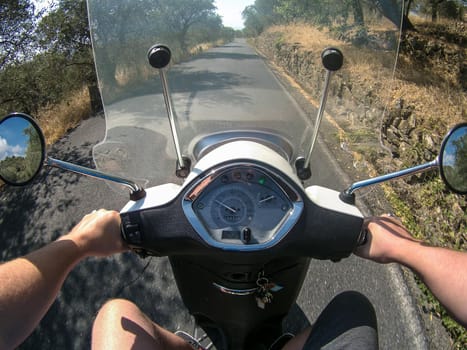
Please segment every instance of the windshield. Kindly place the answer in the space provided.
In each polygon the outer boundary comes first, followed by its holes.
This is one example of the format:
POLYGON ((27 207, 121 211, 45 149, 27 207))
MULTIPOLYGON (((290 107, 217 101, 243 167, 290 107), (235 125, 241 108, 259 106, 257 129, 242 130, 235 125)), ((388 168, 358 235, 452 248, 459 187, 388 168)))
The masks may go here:
POLYGON ((376 140, 380 136, 374 126, 380 123, 384 106, 368 107, 373 95, 360 92, 370 85, 378 84, 380 92, 387 87, 394 65, 399 35, 398 29, 400 9, 397 1, 352 1, 332 0, 312 1, 282 0, 230 1, 198 0, 88 0, 88 7, 95 60, 106 119, 106 139, 94 148, 93 154, 97 169, 131 179, 146 187, 170 182, 179 183, 183 181, 175 176, 177 158, 158 70, 148 65, 147 52, 155 44, 164 44, 172 51, 172 60, 166 71, 179 131, 181 153, 195 162, 200 155, 199 149, 209 134, 221 139, 226 132, 235 137, 260 137, 270 141, 290 163, 307 154, 325 75, 320 56, 324 49, 331 46, 339 48, 344 53, 344 66, 332 79, 326 112, 340 123, 357 123, 376 140), (290 93, 290 84, 301 91, 310 108, 303 108, 290 93), (232 19, 237 10, 237 23, 232 19))

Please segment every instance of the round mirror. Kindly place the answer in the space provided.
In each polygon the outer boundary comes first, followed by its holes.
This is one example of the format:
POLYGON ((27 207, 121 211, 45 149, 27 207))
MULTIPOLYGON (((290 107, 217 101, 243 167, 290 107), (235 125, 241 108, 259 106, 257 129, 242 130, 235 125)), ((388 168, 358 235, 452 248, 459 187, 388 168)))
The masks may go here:
POLYGON ((45 156, 45 146, 44 137, 39 127, 30 116, 18 113, 14 113, 7 116, 0 121, 0 179, 8 184, 17 186, 24 185, 31 181, 41 169, 45 156))
POLYGON ((451 130, 445 138, 441 147, 440 164, 441 175, 447 186, 453 191, 460 194, 467 194, 467 122, 456 126, 451 130))

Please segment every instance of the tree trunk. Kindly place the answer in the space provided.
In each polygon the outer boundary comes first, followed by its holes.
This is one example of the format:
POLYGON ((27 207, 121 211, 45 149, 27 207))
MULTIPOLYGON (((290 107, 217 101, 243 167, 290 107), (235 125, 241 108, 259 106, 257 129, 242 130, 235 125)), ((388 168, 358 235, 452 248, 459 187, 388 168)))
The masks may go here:
POLYGON ((437 22, 438 6, 438 2, 435 0, 433 0, 431 4, 431 18, 432 22, 437 22))
POLYGON ((405 9, 404 11, 404 15, 407 19, 408 18, 413 1, 414 0, 407 0, 406 3, 405 9))
MULTIPOLYGON (((400 8, 395 0, 374 0, 374 3, 377 7, 383 14, 389 20, 399 28, 400 22, 400 15, 401 17, 400 8)), ((403 18, 402 25, 402 31, 409 30, 413 30, 415 29, 409 19, 407 15, 402 14, 403 18)))
POLYGON ((437 22, 438 18, 438 10, 439 4, 440 4, 446 0, 430 0, 431 4, 431 10, 432 22, 437 22))
POLYGON ((363 26, 364 26, 364 17, 362 8, 360 2, 360 0, 352 0, 352 4, 354 20, 356 25, 363 26))
POLYGON ((101 97, 99 89, 96 83, 93 83, 88 85, 88 90, 90 98, 91 114, 96 114, 103 110, 102 100, 101 97))

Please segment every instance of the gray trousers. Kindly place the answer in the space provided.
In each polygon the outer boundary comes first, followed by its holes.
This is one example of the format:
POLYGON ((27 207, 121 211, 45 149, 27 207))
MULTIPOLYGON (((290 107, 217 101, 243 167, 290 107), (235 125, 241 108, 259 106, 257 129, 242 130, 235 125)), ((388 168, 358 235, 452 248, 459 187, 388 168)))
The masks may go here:
POLYGON ((378 349, 377 319, 373 306, 365 296, 357 292, 350 291, 339 294, 329 303, 318 318, 305 344, 304 349, 308 350, 315 349, 337 350, 338 349, 357 349, 361 350, 372 349, 378 349))

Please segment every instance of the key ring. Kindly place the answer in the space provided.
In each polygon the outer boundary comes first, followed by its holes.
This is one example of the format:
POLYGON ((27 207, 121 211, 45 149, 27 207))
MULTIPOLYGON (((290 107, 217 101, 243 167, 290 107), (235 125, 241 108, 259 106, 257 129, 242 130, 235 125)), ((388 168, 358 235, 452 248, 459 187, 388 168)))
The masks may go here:
POLYGON ((270 282, 269 281, 266 277, 259 277, 256 282, 256 283, 258 287, 262 287, 270 282))

